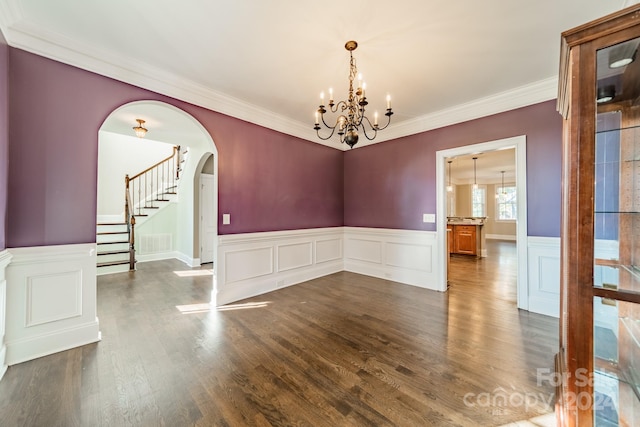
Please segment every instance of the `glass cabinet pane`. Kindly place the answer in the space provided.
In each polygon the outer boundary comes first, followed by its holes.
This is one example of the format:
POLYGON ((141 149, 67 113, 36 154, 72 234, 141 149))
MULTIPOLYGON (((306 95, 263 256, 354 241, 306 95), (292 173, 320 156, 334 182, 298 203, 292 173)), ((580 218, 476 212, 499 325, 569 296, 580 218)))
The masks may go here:
POLYGON ((597 105, 594 176, 594 286, 620 290, 640 291, 640 102, 640 62, 635 59, 640 38, 597 51, 597 105))
POLYGON ((594 389, 593 404, 597 426, 640 426, 640 305, 621 301, 609 300, 597 296, 594 300, 594 389))
POLYGON ((594 268, 593 287, 613 290, 610 298, 594 297, 594 322, 593 337, 594 369, 593 381, 594 387, 593 404, 596 426, 640 426, 640 305, 620 300, 622 290, 640 293, 640 102, 640 61, 635 60, 640 38, 599 50, 597 54, 597 106, 594 173, 594 268))

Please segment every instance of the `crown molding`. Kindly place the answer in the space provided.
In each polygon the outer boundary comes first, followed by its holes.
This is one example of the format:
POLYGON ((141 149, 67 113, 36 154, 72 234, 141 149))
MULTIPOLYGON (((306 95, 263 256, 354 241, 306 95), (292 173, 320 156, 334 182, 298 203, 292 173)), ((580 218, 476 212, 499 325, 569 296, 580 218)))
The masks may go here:
MULTIPOLYGON (((24 20, 17 0, 0 0, 0 27, 9 45, 32 53, 171 97, 267 128, 315 143, 344 151, 351 148, 335 139, 324 141, 319 139, 311 126, 219 92, 170 72, 151 66, 138 60, 109 51, 97 49, 58 33, 47 31, 24 20)), ((355 149, 447 126, 526 106, 556 98, 558 80, 556 76, 497 94, 394 124, 379 134, 373 142, 362 138, 355 149)))
MULTIPOLYGON (((62 63, 70 65, 196 105, 255 124, 277 131, 334 148, 341 149, 339 142, 318 140, 312 127, 307 124, 295 121, 283 116, 233 97, 226 95, 167 71, 151 66, 136 59, 119 55, 109 51, 92 48, 82 43, 58 33, 46 31, 24 21, 19 21, 2 28, 9 45, 62 63)), ((0 7, 6 7, 7 3, 0 3, 0 7)))
POLYGON ((19 4, 18 0, 0 0, 0 27, 2 30, 5 37, 8 42, 8 37, 7 32, 8 28, 15 23, 21 21, 23 16, 22 9, 19 4))
POLYGON ((357 144, 358 148, 439 128, 480 118, 554 99, 557 97, 558 77, 552 77, 547 79, 528 84, 514 89, 479 99, 463 104, 405 121, 388 128, 373 141, 366 141, 362 144, 357 144))

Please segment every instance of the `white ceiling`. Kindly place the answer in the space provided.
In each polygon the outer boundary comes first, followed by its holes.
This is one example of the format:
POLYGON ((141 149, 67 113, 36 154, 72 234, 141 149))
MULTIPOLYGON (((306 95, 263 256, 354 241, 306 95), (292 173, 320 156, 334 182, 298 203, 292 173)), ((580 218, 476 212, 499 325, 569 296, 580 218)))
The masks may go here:
POLYGON ((133 127, 138 125, 136 119, 140 118, 145 120, 144 127, 149 129, 144 138, 173 145, 193 147, 209 143, 205 137, 206 131, 189 115, 174 107, 155 101, 138 101, 140 102, 129 103, 119 108, 107 117, 99 130, 134 137, 133 127))
MULTIPOLYGON (((505 171, 504 178, 506 183, 511 183, 515 182, 516 176, 516 169, 515 148, 504 149, 447 158, 446 161, 451 160, 451 177, 452 183, 457 185, 464 184, 473 184, 474 180, 474 166, 473 157, 477 157, 475 179, 478 184, 491 184, 500 183, 502 179, 501 171, 505 171)), ((447 169, 446 172, 448 178, 449 164, 445 163, 447 169)))
POLYGON ((390 128, 378 136, 380 141, 555 98, 556 92, 561 32, 617 10, 636 1, 614 0, 539 0, 535 1, 487 0, 482 1, 404 0, 393 2, 374 0, 329 0, 310 2, 291 0, 250 1, 164 0, 55 0, 0 0, 0 27, 10 45, 306 139, 318 141, 312 128, 320 92, 334 88, 336 101, 345 97, 348 79, 348 54, 343 45, 352 38, 360 44, 354 55, 366 82, 369 111, 384 111, 386 93, 390 93, 395 114, 390 128))

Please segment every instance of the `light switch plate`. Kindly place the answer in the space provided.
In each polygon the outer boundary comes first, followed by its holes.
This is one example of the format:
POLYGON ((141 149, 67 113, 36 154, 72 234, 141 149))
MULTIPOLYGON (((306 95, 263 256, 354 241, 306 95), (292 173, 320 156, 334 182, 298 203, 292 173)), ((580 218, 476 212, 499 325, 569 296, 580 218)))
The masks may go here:
POLYGON ((425 214, 427 213, 423 214, 423 222, 426 223, 435 223, 435 214, 425 214))
POLYGON ((223 225, 229 225, 230 223, 230 214, 223 214, 223 225))

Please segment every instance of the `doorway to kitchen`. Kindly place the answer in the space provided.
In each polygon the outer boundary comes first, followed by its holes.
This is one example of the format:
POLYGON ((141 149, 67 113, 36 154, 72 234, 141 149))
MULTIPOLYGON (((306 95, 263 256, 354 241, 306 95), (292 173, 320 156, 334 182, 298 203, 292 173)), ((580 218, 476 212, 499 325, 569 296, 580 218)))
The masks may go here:
MULTIPOLYGON (((528 310, 527 249, 526 169, 526 136, 518 136, 510 138, 438 151, 436 155, 437 222, 437 242, 440 255, 439 260, 440 282, 446 290, 449 265, 448 238, 447 239, 448 212, 456 205, 446 188, 452 184, 448 179, 449 160, 457 158, 470 160, 470 165, 475 164, 476 168, 469 168, 471 176, 464 179, 465 190, 468 197, 469 209, 457 218, 462 227, 468 222, 483 236, 478 235, 479 241, 487 237, 486 219, 478 219, 487 216, 487 207, 490 203, 493 211, 492 220, 497 216, 496 211, 501 208, 495 205, 495 190, 501 191, 510 183, 517 196, 515 207, 515 252, 516 300, 518 308, 528 310), (477 163, 481 157, 504 150, 515 150, 515 170, 511 179, 503 185, 500 175, 500 184, 493 183, 489 185, 478 180, 477 171, 477 163), (484 211, 480 212, 479 206, 472 206, 481 201, 473 193, 481 195, 484 191, 484 211), (474 192, 473 187, 481 187, 485 190, 474 192), (473 215, 479 212, 483 215, 473 215)), ((486 248, 492 246, 493 242, 489 245, 478 246, 479 255, 489 255, 486 248)), ((490 233, 490 237, 504 237, 501 231, 490 233)), ((463 196, 458 193, 453 199, 463 196)))

